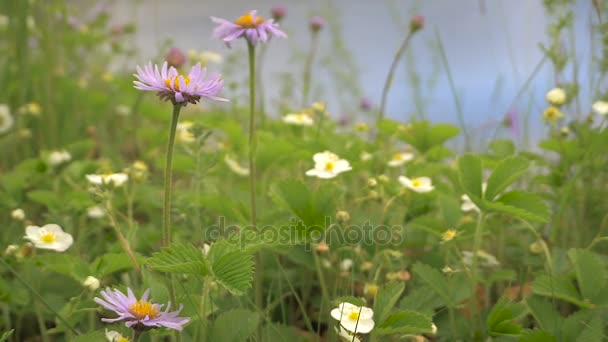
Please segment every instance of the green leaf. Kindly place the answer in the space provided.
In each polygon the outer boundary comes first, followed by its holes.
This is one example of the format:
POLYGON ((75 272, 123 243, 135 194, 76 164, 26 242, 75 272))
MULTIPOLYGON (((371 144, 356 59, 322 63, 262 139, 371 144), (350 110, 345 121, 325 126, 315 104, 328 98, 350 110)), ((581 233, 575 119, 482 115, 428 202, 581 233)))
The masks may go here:
POLYGON ((157 271, 167 273, 182 273, 204 275, 208 274, 208 267, 206 264, 202 251, 191 244, 176 243, 169 247, 163 247, 160 252, 155 252, 146 262, 149 267, 157 271))
POLYGON ((400 308, 406 310, 411 310, 421 312, 428 315, 432 315, 435 309, 446 305, 448 303, 443 298, 439 296, 432 290, 426 286, 416 286, 400 301, 400 308))
POLYGON ((516 319, 516 309, 512 308, 515 306, 502 297, 494 306, 488 316, 487 323, 488 332, 493 336, 507 335, 508 336, 517 336, 521 331, 523 329, 512 321, 516 319))
POLYGON ((414 311, 405 310, 407 311, 401 311, 388 317, 384 322, 382 322, 374 332, 378 335, 405 334, 412 334, 414 335, 428 333, 432 333, 432 322, 431 317, 414 311))
POLYGON ((525 302, 530 312, 536 321, 539 327, 549 332, 556 334, 562 323, 562 318, 559 313, 554 307, 553 303, 540 296, 531 296, 526 299, 525 302))
POLYGON ((80 282, 87 276, 91 274, 89 266, 80 258, 67 254, 44 254, 40 255, 37 255, 30 260, 42 268, 71 277, 78 282, 80 282))
POLYGON ((556 337, 550 333, 546 331, 542 330, 528 330, 523 333, 518 341, 521 342, 556 342, 558 341, 556 337))
POLYGON ((74 338, 71 342, 100 342, 107 341, 105 334, 103 331, 96 331, 81 335, 80 335, 74 338))
POLYGON ((537 277, 532 286, 534 293, 543 296, 555 298, 567 301, 584 308, 589 308, 591 307, 590 303, 584 302, 581 298, 573 284, 566 278, 557 278, 546 275, 542 275, 537 277))
POLYGON ((35 190, 27 193, 27 197, 31 200, 40 204, 47 206, 48 208, 55 209, 62 207, 62 202, 57 193, 51 191, 45 190, 35 190))
POLYGON ((489 211, 504 213, 509 215, 527 220, 543 222, 547 222, 551 212, 543 200, 538 196, 532 193, 516 191, 511 191, 502 195, 493 202, 484 201, 482 207, 489 211))
POLYGON ((515 153, 515 147, 512 141, 510 140, 503 139, 499 139, 491 142, 490 142, 489 146, 496 156, 502 158, 512 155, 515 153))
POLYGON ((405 288, 404 282, 391 282, 382 287, 379 291, 375 299, 374 306, 374 317, 378 322, 382 322, 388 315, 399 299, 405 288))
POLYGON ((459 177, 460 183, 463 189, 473 202, 479 206, 481 204, 482 192, 482 184, 483 180, 482 175, 482 162, 480 158, 471 154, 466 154, 459 159, 459 177))
POLYGON ((598 342, 605 341, 604 337, 602 320, 600 314, 597 310, 581 310, 572 314, 565 319, 562 326, 562 330, 565 341, 590 342, 598 342))
POLYGON ((211 329, 211 336, 210 341, 237 342, 246 341, 254 332, 259 322, 259 315, 255 312, 244 309, 236 309, 222 313, 215 321, 211 329))
MULTIPOLYGON (((95 272, 98 277, 103 277, 115 272, 129 270, 133 268, 134 266, 129 256, 125 253, 107 253, 95 259, 91 265, 95 272)), ((142 261, 142 258, 136 255, 136 259, 140 262, 142 261)))
POLYGON ((232 245, 225 241, 220 241, 213 244, 208 254, 208 259, 211 266, 211 271, 217 282, 230 292, 236 295, 243 295, 251 286, 253 275, 253 261, 251 256, 243 251, 239 250, 237 246, 232 245))
POLYGON ((449 289, 447 283, 447 281, 441 272, 429 266, 419 262, 414 265, 413 270, 414 274, 420 279, 424 282, 439 296, 447 303, 451 303, 451 298, 449 294, 449 289))
POLYGON ((606 285, 607 277, 605 267, 599 255, 584 249, 569 249, 568 255, 574 266, 579 287, 583 296, 586 300, 590 300, 598 295, 603 287, 606 285))
POLYGON ((4 342, 8 340, 8 338, 12 336, 14 331, 14 329, 11 329, 11 330, 4 332, 0 338, 0 342, 4 342))
POLYGON ((504 159, 498 164, 488 179, 487 186, 485 191, 484 198, 491 201, 501 192, 518 179, 528 170, 530 163, 526 158, 519 156, 513 156, 504 159))

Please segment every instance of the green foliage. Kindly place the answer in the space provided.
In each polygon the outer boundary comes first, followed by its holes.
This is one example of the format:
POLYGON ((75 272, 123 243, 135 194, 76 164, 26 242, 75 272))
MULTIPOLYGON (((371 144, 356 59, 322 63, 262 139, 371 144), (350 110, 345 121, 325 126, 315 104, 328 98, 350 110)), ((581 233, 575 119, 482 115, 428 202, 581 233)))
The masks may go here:
POLYGON ((393 282, 386 285, 379 290, 374 302, 374 317, 377 321, 382 322, 388 315, 398 301, 406 286, 403 283, 393 282))
POLYGON ((147 260, 147 265, 154 270, 167 273, 183 273, 197 275, 205 275, 209 272, 207 263, 203 255, 203 251, 190 244, 173 244, 172 246, 162 248, 160 252, 154 253, 152 257, 147 260))
POLYGON ((214 243, 208 254, 208 259, 211 266, 211 272, 216 281, 222 285, 228 291, 236 295, 240 295, 244 294, 246 290, 250 288, 253 277, 253 261, 251 255, 247 254, 236 247, 226 242, 221 241, 214 243))
POLYGON ((235 309, 223 313, 214 321, 210 333, 211 341, 234 342, 245 341, 253 334, 259 322, 259 316, 257 313, 243 309, 235 309))
POLYGON ((488 179, 487 184, 487 188, 485 189, 484 198, 491 201, 500 193, 522 176, 523 176, 529 167, 529 163, 527 159, 519 156, 515 156, 511 157, 507 157, 500 162, 488 179))
POLYGON ((487 328, 489 333, 493 336, 501 335, 512 336, 518 336, 522 329, 522 327, 512 322, 521 315, 521 304, 520 308, 504 299, 500 299, 494 306, 488 316, 487 321, 487 328))
POLYGON ((432 322, 430 317, 420 313, 406 310, 407 311, 400 311, 391 315, 382 323, 377 327, 376 334, 381 336, 395 334, 417 334, 432 333, 432 322))

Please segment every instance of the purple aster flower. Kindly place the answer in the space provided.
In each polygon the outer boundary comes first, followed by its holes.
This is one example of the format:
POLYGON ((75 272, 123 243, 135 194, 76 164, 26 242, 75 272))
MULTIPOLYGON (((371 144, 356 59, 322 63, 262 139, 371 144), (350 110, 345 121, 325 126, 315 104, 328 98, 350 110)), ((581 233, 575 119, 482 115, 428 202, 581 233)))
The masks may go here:
POLYGON ((369 111, 372 109, 373 105, 370 99, 366 97, 362 97, 360 100, 360 109, 363 111, 369 111))
POLYGON ((287 13, 287 9, 285 6, 281 5, 276 5, 271 8, 271 13, 273 18, 275 22, 279 22, 281 19, 285 17, 287 13))
POLYGON ((229 46, 230 42, 242 37, 248 40, 251 44, 256 45, 258 41, 264 43, 274 36, 285 38, 288 36, 283 31, 279 30, 279 25, 272 19, 265 20, 260 16, 256 15, 256 11, 254 10, 231 22, 221 18, 211 17, 211 18, 214 23, 219 24, 213 31, 214 36, 221 39, 229 46))
POLYGON ((101 292, 103 299, 95 297, 94 300, 105 308, 113 311, 119 316, 116 318, 102 318, 103 322, 111 323, 119 321, 125 321, 125 325, 136 330, 146 330, 155 328, 164 327, 181 331, 184 325, 191 320, 187 317, 177 317, 183 308, 182 304, 177 311, 170 312, 171 304, 169 301, 165 310, 161 311, 163 304, 155 304, 148 300, 150 289, 146 290, 139 300, 135 297, 131 289, 127 288, 128 294, 126 295, 116 289, 105 288, 107 289, 101 292))
POLYGON ((313 32, 317 32, 321 30, 325 25, 325 21, 322 17, 316 16, 315 16, 310 19, 309 24, 310 28, 313 32))
POLYGON ((207 78, 206 68, 202 68, 200 63, 191 68, 188 76, 180 75, 175 67, 168 67, 168 63, 164 62, 161 69, 149 62, 143 69, 137 66, 137 74, 133 74, 138 80, 134 82, 135 88, 140 90, 149 91, 156 91, 158 96, 163 100, 170 100, 174 104, 187 102, 195 104, 199 101, 201 97, 219 101, 227 101, 227 100, 216 96, 223 88, 223 80, 220 74, 211 75, 207 78))
POLYGON ((186 56, 182 50, 176 47, 170 49, 165 58, 169 65, 173 67, 178 68, 182 67, 186 62, 186 56))

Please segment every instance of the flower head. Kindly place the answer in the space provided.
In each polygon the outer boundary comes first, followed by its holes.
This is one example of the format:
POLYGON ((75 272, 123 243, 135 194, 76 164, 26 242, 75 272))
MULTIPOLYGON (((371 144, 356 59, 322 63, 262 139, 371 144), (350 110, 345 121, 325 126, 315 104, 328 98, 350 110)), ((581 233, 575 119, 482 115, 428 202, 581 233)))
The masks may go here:
POLYGON ((340 322, 341 327, 352 333, 361 333, 363 334, 368 333, 373 329, 375 324, 373 320, 373 310, 370 308, 362 306, 360 307, 347 302, 343 302, 336 308, 331 311, 331 316, 340 322))
POLYGON ((18 208, 11 211, 11 217, 15 220, 20 221, 24 220, 26 216, 24 210, 20 208, 18 208))
POLYGON ((14 120, 10 112, 10 108, 5 104, 0 104, 0 134, 8 132, 12 127, 14 123, 14 120))
POLYGON ((287 15, 287 9, 285 6, 281 5, 276 5, 271 8, 271 14, 275 22, 279 22, 282 19, 287 15))
POLYGON ((106 212, 106 210, 100 206, 92 206, 87 209, 87 215, 89 218, 96 219, 100 218, 105 216, 106 212))
POLYGON ((456 237, 458 233, 456 230, 452 229, 449 229, 444 232, 441 235, 442 242, 447 242, 452 240, 456 237))
POLYGON ((180 49, 174 47, 169 50, 165 59, 168 63, 168 65, 172 67, 179 68, 183 66, 186 62, 186 56, 184 52, 180 49))
POLYGON ((196 103, 202 98, 206 98, 218 101, 227 101, 227 100, 216 96, 223 88, 223 80, 220 74, 215 74, 208 77, 206 69, 201 67, 200 63, 191 68, 189 74, 185 76, 178 73, 177 69, 173 66, 169 67, 167 62, 165 61, 160 69, 155 65, 150 62, 142 68, 137 65, 137 74, 133 74, 137 79, 134 83, 136 89, 147 91, 155 91, 162 100, 170 100, 173 104, 184 103, 196 103))
POLYGON ((600 115, 605 116, 608 114, 608 102, 604 101, 596 101, 592 106, 592 110, 596 113, 600 115))
MULTIPOLYGON (((479 250, 476 255, 481 265, 488 267, 496 267, 500 265, 500 264, 496 257, 482 250, 479 250)), ((473 252, 469 251, 462 251, 462 263, 468 266, 472 265, 473 256, 473 252)))
POLYGON ((231 171, 240 176, 249 176, 250 173, 249 168, 242 166, 239 162, 228 155, 224 156, 224 161, 231 171))
POLYGON ((114 173, 112 174, 90 174, 86 175, 87 180, 91 183, 95 185, 111 185, 115 187, 119 187, 125 184, 128 180, 128 175, 124 173, 114 173))
POLYGON ((556 122, 563 118, 564 114, 556 107, 552 106, 549 106, 543 113, 543 118, 547 121, 552 122, 556 122))
POLYGON ((315 16, 311 18, 309 22, 309 26, 312 32, 316 32, 315 33, 319 31, 324 27, 326 23, 324 19, 323 18, 318 16, 315 16))
POLYGON ((183 325, 189 322, 191 318, 185 317, 177 317, 183 308, 182 304, 177 311, 170 312, 171 305, 170 301, 163 312, 161 310, 164 304, 156 304, 148 300, 150 289, 146 290, 139 300, 135 297, 131 289, 127 287, 127 295, 116 289, 105 288, 106 290, 100 292, 103 299, 97 297, 93 300, 108 310, 114 311, 119 316, 115 318, 102 318, 102 321, 109 323, 120 321, 124 321, 126 326, 134 329, 141 330, 163 327, 180 331, 183 329, 183 325))
POLYGON ((192 132, 192 127, 194 126, 193 122, 189 121, 183 121, 178 123, 176 127, 177 139, 179 142, 186 143, 190 143, 195 142, 196 138, 192 132))
POLYGON ((100 286, 100 280, 92 276, 88 276, 82 281, 82 285, 86 288, 91 291, 93 291, 97 290, 100 286))
POLYGON ((425 17, 420 15, 415 15, 417 16, 412 17, 410 21, 410 30, 411 32, 415 32, 423 28, 424 26, 425 21, 425 17))
POLYGON ((108 331, 106 328, 105 333, 105 335, 108 342, 130 342, 129 339, 118 332, 116 331, 108 331))
POLYGON ((410 178, 401 175, 398 179, 401 184, 407 188, 416 192, 420 193, 424 193, 432 191, 434 187, 430 178, 426 177, 422 177, 410 179, 410 178))
POLYGON ((321 153, 316 153, 313 157, 315 164, 314 168, 306 172, 306 176, 315 176, 319 178, 326 179, 334 178, 340 173, 352 170, 351 166, 347 160, 341 159, 335 154, 329 151, 325 151, 321 153))
POLYGON ((54 250, 60 252, 67 250, 73 244, 73 237, 68 233, 64 232, 60 226, 56 224, 47 224, 41 227, 35 226, 26 226, 26 235, 24 238, 32 242, 36 248, 54 250))
POLYGON ((373 106, 373 104, 370 99, 366 97, 362 97, 360 100, 360 105, 359 105, 361 110, 366 112, 371 110, 373 106))
POLYGON ((394 153, 392 157, 388 164, 389 167, 398 167, 413 159, 414 155, 411 153, 404 152, 402 153, 394 153))
POLYGON ((62 151, 52 151, 48 156, 47 160, 48 164, 52 166, 56 166, 66 162, 69 162, 72 158, 70 153, 64 150, 60 150, 62 151))
POLYGON ((289 113, 284 116, 282 120, 285 123, 298 126, 311 126, 314 124, 314 120, 308 115, 304 113, 295 114, 293 113, 289 113))
POLYGON ((233 22, 221 18, 211 17, 212 21, 218 25, 214 30, 213 35, 218 38, 222 39, 228 46, 233 41, 239 38, 243 37, 250 43, 256 46, 258 42, 266 43, 271 37, 275 36, 285 38, 288 36, 279 29, 279 25, 272 19, 265 20, 263 17, 256 15, 256 11, 254 10, 238 18, 233 22))
POLYGON ((553 106, 560 106, 564 104, 566 102, 567 98, 566 92, 563 89, 559 88, 555 88, 551 90, 546 94, 546 98, 547 102, 553 106))

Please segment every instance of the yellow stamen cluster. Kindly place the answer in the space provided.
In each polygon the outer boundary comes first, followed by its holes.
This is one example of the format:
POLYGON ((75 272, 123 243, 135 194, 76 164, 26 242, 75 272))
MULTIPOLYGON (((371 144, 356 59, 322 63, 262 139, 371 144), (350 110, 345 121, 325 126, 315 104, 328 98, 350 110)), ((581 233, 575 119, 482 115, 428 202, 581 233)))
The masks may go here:
POLYGON ((242 16, 235 20, 235 24, 247 28, 254 28, 263 23, 264 19, 260 16, 256 15, 255 21, 254 23, 253 17, 251 13, 242 16))
POLYGON ((334 168, 334 163, 332 162, 327 162, 325 166, 325 169, 329 171, 332 171, 334 168))
POLYGON ((413 179, 415 180, 412 180, 412 185, 413 187, 417 187, 421 186, 421 181, 417 179, 413 179))
MULTIPOLYGON (((177 77, 171 78, 165 80, 165 84, 167 87, 171 87, 172 82, 174 84, 173 89, 177 91, 180 91, 179 80, 179 74, 177 77)), ((190 81, 189 77, 184 77, 184 82, 187 86, 188 85, 190 81)))
POLYGON ((55 235, 54 235, 50 233, 45 233, 45 234, 41 236, 41 238, 42 242, 47 243, 53 243, 55 240, 55 235))
POLYGON ((545 120, 552 121, 556 121, 562 118, 563 116, 562 112, 557 108, 553 106, 548 107, 543 113, 543 116, 545 120))
POLYGON ((134 315, 138 319, 144 319, 146 316, 152 319, 157 317, 159 313, 158 308, 154 307, 152 303, 147 301, 140 301, 142 300, 136 302, 129 308, 129 312, 134 315))
POLYGON ((457 231, 453 229, 449 229, 442 233, 442 239, 445 243, 445 241, 449 241, 455 238, 457 234, 457 231))
POLYGON ((403 159, 402 156, 402 154, 401 153, 397 153, 393 155, 392 159, 396 161, 399 161, 403 159))
POLYGON ((348 318, 351 320, 355 320, 355 321, 359 319, 359 313, 355 311, 351 311, 348 315, 348 318))

